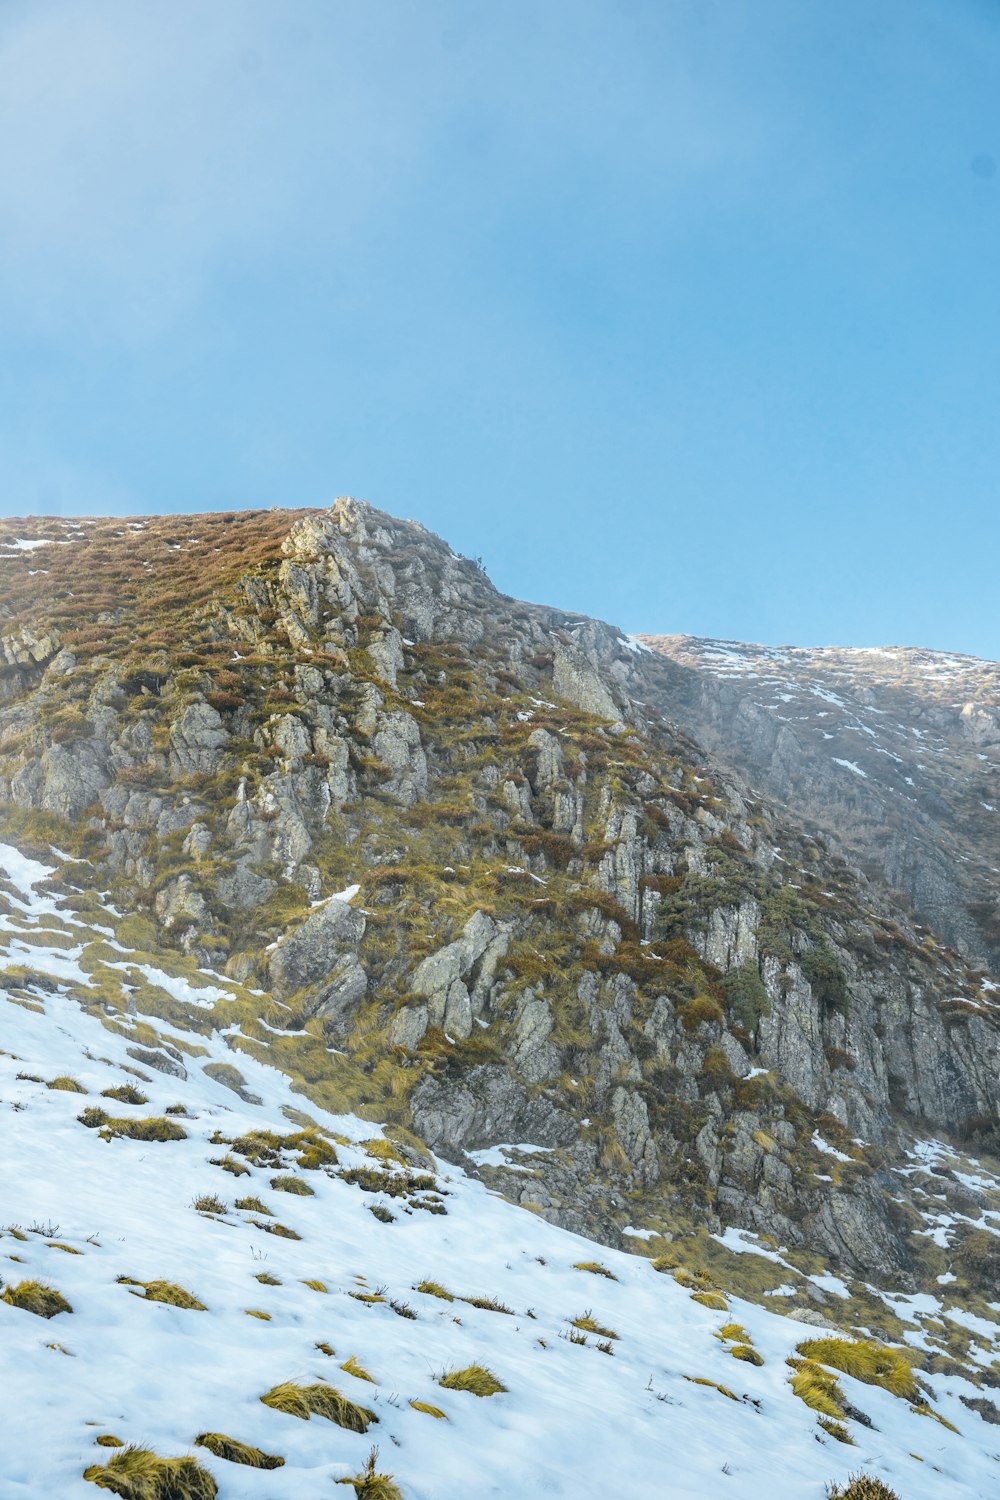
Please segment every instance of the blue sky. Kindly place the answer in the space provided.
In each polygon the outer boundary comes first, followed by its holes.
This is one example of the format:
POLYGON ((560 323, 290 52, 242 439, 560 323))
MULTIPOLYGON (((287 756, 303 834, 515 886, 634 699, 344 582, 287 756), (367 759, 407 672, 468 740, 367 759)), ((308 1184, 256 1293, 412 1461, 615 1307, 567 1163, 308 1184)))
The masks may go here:
POLYGON ((484 562, 502 590, 598 615, 626 628, 806 644, 920 644, 1000 658, 996 573, 1000 537, 1000 4, 993 0, 309 0, 0 0, 0 509, 4 513, 130 513, 324 503, 347 492, 424 523, 484 562))

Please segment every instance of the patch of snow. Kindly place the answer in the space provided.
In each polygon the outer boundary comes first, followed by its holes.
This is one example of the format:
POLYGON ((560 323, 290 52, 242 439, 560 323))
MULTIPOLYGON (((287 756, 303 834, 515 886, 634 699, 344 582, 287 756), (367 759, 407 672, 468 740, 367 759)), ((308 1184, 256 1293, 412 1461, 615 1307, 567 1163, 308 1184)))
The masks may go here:
POLYGON ((868 779, 868 773, 855 763, 848 760, 835 757, 831 757, 835 763, 849 770, 864 779, 868 779))

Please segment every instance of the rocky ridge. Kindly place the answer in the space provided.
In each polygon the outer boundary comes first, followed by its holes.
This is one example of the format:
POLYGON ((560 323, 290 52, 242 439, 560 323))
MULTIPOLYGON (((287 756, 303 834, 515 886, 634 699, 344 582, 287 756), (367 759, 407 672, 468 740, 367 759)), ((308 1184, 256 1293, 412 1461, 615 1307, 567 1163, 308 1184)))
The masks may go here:
POLYGON ((982 1213, 953 1215, 943 1236, 924 1233, 934 1174, 913 1172, 912 1146, 931 1133, 977 1151, 995 1147, 1000 1089, 1000 1011, 990 973, 917 925, 890 891, 844 859, 822 833, 788 819, 682 731, 677 665, 598 621, 501 596, 479 567, 418 526, 345 499, 329 511, 75 523, 36 518, 2 524, 0 783, 5 838, 28 851, 61 851, 60 888, 81 904, 99 887, 128 915, 117 938, 134 951, 225 975, 226 994, 193 1009, 140 974, 124 986, 98 943, 88 958, 105 1016, 226 1032, 231 1049, 273 1062, 321 1106, 378 1120, 481 1173, 515 1201, 571 1229, 681 1263, 695 1261, 805 1314, 818 1302, 848 1324, 892 1317, 869 1289, 878 1276, 915 1289, 952 1275, 951 1304, 983 1314, 983 1287, 962 1260, 982 1213), (734 1231, 782 1245, 786 1269, 725 1246, 734 1231), (841 1304, 814 1277, 832 1268, 847 1279, 841 1304))

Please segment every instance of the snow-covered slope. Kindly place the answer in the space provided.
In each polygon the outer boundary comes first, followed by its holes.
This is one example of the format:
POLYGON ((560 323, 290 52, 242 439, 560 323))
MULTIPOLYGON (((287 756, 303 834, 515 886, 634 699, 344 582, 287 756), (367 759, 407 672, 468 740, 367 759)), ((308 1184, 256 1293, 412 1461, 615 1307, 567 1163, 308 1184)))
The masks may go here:
MULTIPOLYGON (((603 1497, 821 1500, 826 1486, 862 1469, 883 1479, 904 1500, 984 1497, 996 1492, 1000 1438, 961 1398, 983 1394, 958 1375, 935 1376, 909 1399, 840 1373, 841 1415, 826 1430, 790 1386, 797 1346, 825 1331, 658 1271, 646 1259, 603 1249, 540 1220, 447 1166, 428 1167, 366 1122, 316 1109, 275 1068, 236 1050, 238 1023, 216 1031, 203 1017, 230 983, 208 974, 200 986, 143 964, 116 938, 120 915, 93 902, 83 914, 46 886, 47 866, 0 845, 8 910, 0 919, 4 989, 0 998, 0 1104, 6 1123, 0 1166, 0 1272, 11 1301, 0 1301, 2 1392, 0 1497, 92 1495, 83 1472, 123 1451, 101 1443, 110 1436, 167 1457, 195 1457, 226 1499, 306 1500, 332 1494, 331 1481, 360 1475, 373 1441, 406 1500, 458 1500, 470 1495, 603 1497), (373 1417, 366 1433, 276 1410, 260 1399, 284 1382, 331 1385, 373 1417), (250 1469, 194 1444, 201 1433, 220 1433, 285 1460, 281 1468, 250 1469), (17 1286, 37 1279, 57 1289, 71 1308, 46 1319, 18 1305, 17 1286), (505 1389, 484 1397, 439 1384, 446 1371, 485 1367, 505 1389), (140 1284, 166 1282, 202 1305, 197 1308, 146 1299, 140 1284), (106 1002, 108 971, 132 986, 133 1016, 106 1002), (171 1021, 141 1013, 154 990, 175 1000, 171 1021), (88 953, 103 937, 103 996, 88 953), (124 1087, 146 1096, 141 1104, 105 1096, 124 1087)), ((988 1369, 996 1328, 977 1330, 988 1369)))

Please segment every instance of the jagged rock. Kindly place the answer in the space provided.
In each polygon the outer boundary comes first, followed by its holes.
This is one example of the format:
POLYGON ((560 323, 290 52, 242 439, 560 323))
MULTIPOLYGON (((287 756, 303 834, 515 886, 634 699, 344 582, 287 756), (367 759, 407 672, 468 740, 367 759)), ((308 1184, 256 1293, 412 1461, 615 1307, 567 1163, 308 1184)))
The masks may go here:
POLYGON ((365 917, 343 900, 328 900, 294 931, 278 943, 268 960, 268 973, 271 986, 279 998, 288 999, 305 989, 312 992, 308 1003, 315 1015, 329 1000, 339 1009, 357 1002, 367 985, 357 960, 357 949, 365 930, 365 917), (333 992, 328 998, 326 992, 330 986, 333 992))
POLYGON ((539 1083, 556 1075, 559 1071, 560 1057, 558 1049, 547 1042, 555 1023, 550 1006, 544 999, 533 998, 529 992, 522 999, 515 1028, 515 1034, 511 1051, 511 1060, 520 1075, 529 1083, 539 1083))
POLYGON ((427 761, 421 744, 419 727, 411 715, 401 710, 380 716, 378 728, 373 738, 373 752, 392 772, 385 789, 391 790, 403 805, 412 806, 427 790, 427 761))
POLYGON ((647 1183, 655 1182, 659 1175, 659 1164, 655 1147, 650 1130, 647 1107, 639 1095, 633 1090, 618 1087, 613 1092, 610 1103, 610 1114, 616 1136, 625 1154, 636 1170, 647 1183))
POLYGON ((587 712, 613 721, 619 718, 619 710, 614 697, 594 666, 574 643, 555 645, 553 669, 553 686, 556 694, 587 712))
POLYGON ((187 1071, 182 1062, 179 1053, 140 1047, 127 1047, 128 1055, 138 1062, 163 1074, 181 1079, 187 1078, 187 1071))
POLYGON ((205 1064, 202 1070, 206 1075, 233 1092, 243 1101, 252 1105, 262 1105, 262 1099, 246 1087, 246 1081, 239 1069, 232 1065, 217 1062, 205 1064))
POLYGON ((207 909, 204 898, 194 885, 190 876, 183 873, 168 882, 158 894, 155 901, 155 910, 163 926, 168 930, 187 924, 200 924, 204 919, 207 909))
POLYGON ((412 1106, 415 1128, 433 1150, 469 1151, 501 1140, 551 1146, 568 1144, 577 1132, 572 1117, 542 1096, 533 1096, 501 1066, 485 1065, 471 1068, 461 1083, 443 1082, 430 1076, 422 1080, 413 1095, 412 1106))
POLYGON ((390 1044, 411 1051, 415 1049, 426 1033, 428 1022, 428 1006, 424 1003, 412 1003, 401 1008, 394 1017, 389 1036, 390 1044))
POLYGON ((425 958, 413 973, 409 985, 414 994, 427 998, 427 1022, 461 1041, 470 1035, 473 1022, 472 997, 465 982, 476 964, 484 957, 498 936, 498 926, 488 914, 478 910, 468 921, 459 939, 425 958))
POLYGON ((170 770, 175 779, 198 774, 210 775, 218 769, 229 736, 216 709, 203 702, 196 702, 183 710, 171 727, 170 740, 170 770))

